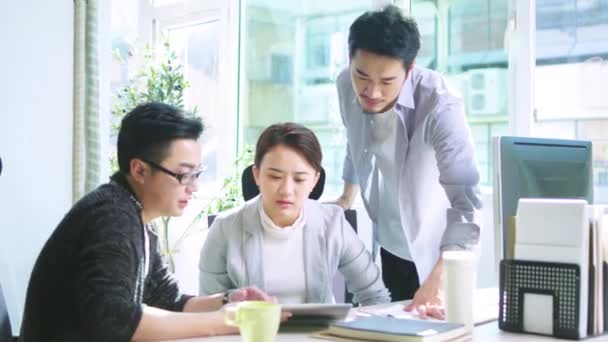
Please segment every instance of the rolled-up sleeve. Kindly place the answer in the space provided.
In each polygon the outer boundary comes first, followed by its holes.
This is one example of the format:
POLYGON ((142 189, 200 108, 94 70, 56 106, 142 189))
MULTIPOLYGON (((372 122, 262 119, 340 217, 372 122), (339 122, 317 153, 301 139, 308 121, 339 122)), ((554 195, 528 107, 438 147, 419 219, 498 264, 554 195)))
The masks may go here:
POLYGON ((390 302, 390 295, 382 279, 379 267, 375 264, 371 255, 366 249, 363 243, 345 218, 341 214, 341 231, 343 242, 339 265, 339 270, 343 275, 346 281, 347 288, 353 295, 353 301, 362 305, 370 305, 390 302))
POLYGON ((353 165, 351 157, 348 146, 346 146, 346 152, 343 165, 343 169, 342 178, 344 182, 352 184, 358 184, 358 181, 355 169, 353 165))
POLYGON ((462 249, 472 249, 478 244, 480 236, 480 227, 475 221, 475 211, 481 208, 481 204, 479 188, 479 173, 474 148, 470 131, 466 121, 462 102, 460 98, 446 97, 443 101, 438 103, 432 116, 429 135, 436 154, 439 172, 439 181, 444 189, 451 206, 446 213, 447 225, 440 244, 441 250, 462 249))
POLYGON ((207 295, 222 292, 236 288, 228 275, 227 266, 227 242, 223 230, 221 218, 216 218, 214 222, 210 228, 204 244, 201 250, 199 265, 199 295, 207 295))

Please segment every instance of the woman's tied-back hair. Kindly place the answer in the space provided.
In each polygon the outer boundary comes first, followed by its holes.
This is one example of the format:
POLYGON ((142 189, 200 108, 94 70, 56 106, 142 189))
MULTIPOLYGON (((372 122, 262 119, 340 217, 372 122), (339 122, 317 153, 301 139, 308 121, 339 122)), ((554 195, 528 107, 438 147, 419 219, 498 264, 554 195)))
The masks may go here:
POLYGON ((262 161, 266 153, 276 146, 281 145, 287 146, 295 151, 300 155, 305 158, 308 163, 319 173, 321 169, 322 155, 320 144, 316 136, 311 130, 300 124, 289 122, 270 125, 264 130, 257 141, 254 160, 255 166, 259 168, 262 161))

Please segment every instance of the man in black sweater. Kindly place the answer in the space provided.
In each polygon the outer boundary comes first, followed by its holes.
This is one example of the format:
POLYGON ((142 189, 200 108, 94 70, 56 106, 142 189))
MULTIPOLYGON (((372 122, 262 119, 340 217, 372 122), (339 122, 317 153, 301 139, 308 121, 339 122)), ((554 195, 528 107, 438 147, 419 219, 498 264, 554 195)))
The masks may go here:
POLYGON ((271 300, 266 294, 255 288, 240 289, 227 294, 218 294, 206 297, 194 297, 182 294, 172 276, 162 262, 157 247, 157 237, 150 227, 151 221, 161 216, 177 216, 182 214, 193 193, 198 190, 197 180, 201 172, 201 147, 198 141, 203 129, 202 121, 185 117, 181 111, 171 106, 158 103, 149 103, 137 107, 125 116, 122 121, 117 143, 119 170, 109 181, 84 197, 68 212, 44 246, 33 269, 28 288, 20 340, 24 342, 53 341, 111 341, 156 340, 235 333, 235 329, 224 325, 222 312, 218 311, 226 301, 249 300, 271 300))

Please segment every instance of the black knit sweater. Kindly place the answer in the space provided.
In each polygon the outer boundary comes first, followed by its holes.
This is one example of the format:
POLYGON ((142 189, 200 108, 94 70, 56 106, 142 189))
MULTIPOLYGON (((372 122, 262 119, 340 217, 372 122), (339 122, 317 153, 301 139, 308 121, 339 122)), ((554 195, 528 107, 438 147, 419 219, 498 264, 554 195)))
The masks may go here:
POLYGON ((66 215, 44 246, 33 269, 28 288, 20 339, 24 342, 53 341, 130 341, 142 315, 142 304, 173 311, 182 311, 187 300, 192 297, 181 294, 175 281, 161 261, 156 235, 148 230, 150 249, 148 273, 145 277, 144 227, 141 217, 141 207, 123 176, 115 173, 111 182, 101 186, 81 199, 66 215))

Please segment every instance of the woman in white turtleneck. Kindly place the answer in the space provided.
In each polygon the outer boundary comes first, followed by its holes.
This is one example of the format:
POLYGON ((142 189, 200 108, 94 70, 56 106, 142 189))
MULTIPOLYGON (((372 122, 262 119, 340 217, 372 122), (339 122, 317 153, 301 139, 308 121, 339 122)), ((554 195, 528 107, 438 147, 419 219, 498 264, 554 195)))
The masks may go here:
POLYGON ((292 123, 271 125, 261 135, 257 142, 253 174, 261 194, 239 208, 217 217, 209 232, 201 253, 200 266, 200 294, 216 293, 245 286, 256 286, 279 299, 280 303, 333 303, 333 278, 338 270, 343 274, 349 290, 354 294, 353 301, 364 305, 389 302, 390 296, 382 281, 379 269, 374 263, 370 254, 346 220, 340 207, 307 199, 319 178, 322 156, 319 142, 313 132, 303 126, 292 123))

